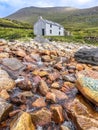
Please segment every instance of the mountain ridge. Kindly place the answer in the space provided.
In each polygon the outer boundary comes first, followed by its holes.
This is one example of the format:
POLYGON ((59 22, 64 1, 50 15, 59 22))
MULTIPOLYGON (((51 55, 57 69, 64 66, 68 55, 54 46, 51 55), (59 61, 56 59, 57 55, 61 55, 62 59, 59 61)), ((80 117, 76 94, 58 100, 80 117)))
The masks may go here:
POLYGON ((94 26, 94 27, 98 25, 98 6, 93 7, 89 8, 80 9, 71 7, 49 7, 41 8, 43 7, 38 7, 30 6, 32 7, 27 7, 23 8, 8 16, 6 18, 13 20, 17 20, 22 22, 26 22, 32 25, 36 22, 39 16, 41 16, 46 19, 51 20, 55 22, 57 22, 61 24, 65 27, 68 25, 71 26, 69 25, 73 26, 76 26, 76 24, 81 27, 86 25, 87 27, 89 23, 89 26, 94 26))

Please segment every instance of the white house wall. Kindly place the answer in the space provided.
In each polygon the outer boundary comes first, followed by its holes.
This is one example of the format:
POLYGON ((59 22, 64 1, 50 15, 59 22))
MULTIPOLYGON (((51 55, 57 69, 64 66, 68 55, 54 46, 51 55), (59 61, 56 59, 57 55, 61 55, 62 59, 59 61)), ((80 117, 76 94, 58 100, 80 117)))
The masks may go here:
POLYGON ((34 34, 37 35, 42 35, 42 29, 46 29, 45 23, 41 20, 40 20, 34 24, 34 34))
POLYGON ((50 25, 51 24, 46 23, 46 35, 48 36, 64 36, 64 28, 59 28, 59 26, 54 25, 53 24, 51 28, 50 25), (50 30, 52 30, 52 33, 50 33, 50 30), (60 35, 59 34, 60 31, 60 35))

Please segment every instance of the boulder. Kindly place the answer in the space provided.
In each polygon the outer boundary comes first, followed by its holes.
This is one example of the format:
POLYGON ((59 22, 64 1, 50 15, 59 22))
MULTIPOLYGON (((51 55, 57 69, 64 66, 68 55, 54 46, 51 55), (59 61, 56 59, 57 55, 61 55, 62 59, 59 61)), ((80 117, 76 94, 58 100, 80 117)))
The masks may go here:
POLYGON ((89 48, 91 49, 85 48, 81 48, 83 49, 78 50, 75 54, 74 56, 77 61, 79 62, 91 64, 96 65, 98 65, 98 48, 89 48))
POLYGON ((0 122, 4 120, 8 117, 9 113, 9 112, 13 110, 13 106, 9 103, 7 103, 4 99, 0 98, 0 122))
POLYGON ((78 74, 77 72, 77 80, 76 85, 79 91, 89 100, 93 103, 98 106, 98 72, 90 70, 86 70, 82 71, 81 70, 78 74))
POLYGON ((14 88, 15 86, 15 81, 9 77, 8 73, 6 71, 2 70, 0 70, 0 91, 4 89, 6 90, 10 90, 14 88))
POLYGON ((73 100, 71 100, 63 105, 65 106, 67 113, 68 111, 68 114, 69 118, 73 121, 76 126, 77 130, 97 130, 98 128, 98 112, 97 112, 93 109, 91 105, 89 105, 81 95, 79 95, 73 100))
POLYGON ((15 119, 11 122, 10 126, 10 130, 27 130, 25 129, 30 130, 35 130, 35 128, 32 122, 30 114, 29 114, 25 112, 20 112, 15 119))

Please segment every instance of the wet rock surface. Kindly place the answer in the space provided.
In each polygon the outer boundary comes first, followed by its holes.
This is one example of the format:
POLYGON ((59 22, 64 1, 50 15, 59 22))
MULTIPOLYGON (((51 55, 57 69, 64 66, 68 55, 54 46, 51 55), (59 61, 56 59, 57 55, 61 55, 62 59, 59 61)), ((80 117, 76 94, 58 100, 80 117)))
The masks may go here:
MULTIPOLYGON (((97 80, 98 76, 97 72, 94 71, 98 71, 98 66, 94 66, 89 64, 84 64, 76 62, 73 54, 78 50, 84 45, 69 43, 50 42, 48 44, 46 40, 43 44, 43 41, 39 43, 33 40, 26 42, 18 41, 8 42, 2 39, 0 42, 0 130, 26 130, 24 129, 33 130, 89 130, 93 130, 98 129, 98 107, 96 102, 97 98, 93 97, 93 100, 86 95, 86 93, 81 91, 79 85, 77 85, 78 75, 80 75, 83 70, 90 72, 86 74, 87 78, 91 78, 89 85, 92 85, 89 88, 91 93, 94 94, 98 92, 97 87, 97 82, 94 80, 97 80), (95 88, 95 90, 91 88, 95 88)), ((88 85, 86 81, 86 86, 88 85)), ((83 84, 80 85, 83 86, 83 84)))
POLYGON ((85 70, 83 71, 79 71, 81 72, 77 73, 77 81, 76 85, 77 87, 84 96, 93 103, 98 106, 98 72, 89 70, 85 70))
POLYGON ((84 63, 95 64, 93 65, 98 65, 98 48, 94 48, 90 49, 89 47, 89 49, 85 48, 83 48, 81 49, 75 53, 75 59, 80 62, 84 63))

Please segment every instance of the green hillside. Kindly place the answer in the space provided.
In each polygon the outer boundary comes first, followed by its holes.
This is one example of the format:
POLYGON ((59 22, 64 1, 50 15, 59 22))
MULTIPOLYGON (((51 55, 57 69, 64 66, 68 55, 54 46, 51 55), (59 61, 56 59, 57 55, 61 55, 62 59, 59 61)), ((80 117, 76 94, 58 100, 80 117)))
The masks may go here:
POLYGON ((15 20, 11 20, 5 19, 0 18, 0 38, 9 39, 7 40, 15 39, 24 38, 33 37, 34 35, 33 34, 33 30, 32 26, 27 23, 23 23, 15 20))
POLYGON ((63 26, 68 28, 69 27, 73 27, 71 28, 78 27, 84 27, 82 28, 89 27, 96 27, 98 24, 98 6, 96 7, 85 9, 79 9, 68 7, 54 7, 46 8, 30 7, 24 8, 19 10, 13 14, 7 17, 7 18, 16 20, 28 22, 28 23, 33 24, 37 21, 38 17, 41 16, 46 19, 54 21, 59 23, 63 25, 63 26))
POLYGON ((33 27, 31 25, 27 23, 21 22, 15 20, 3 19, 5 18, 0 18, 0 27, 5 27, 18 28, 31 29, 33 27))

